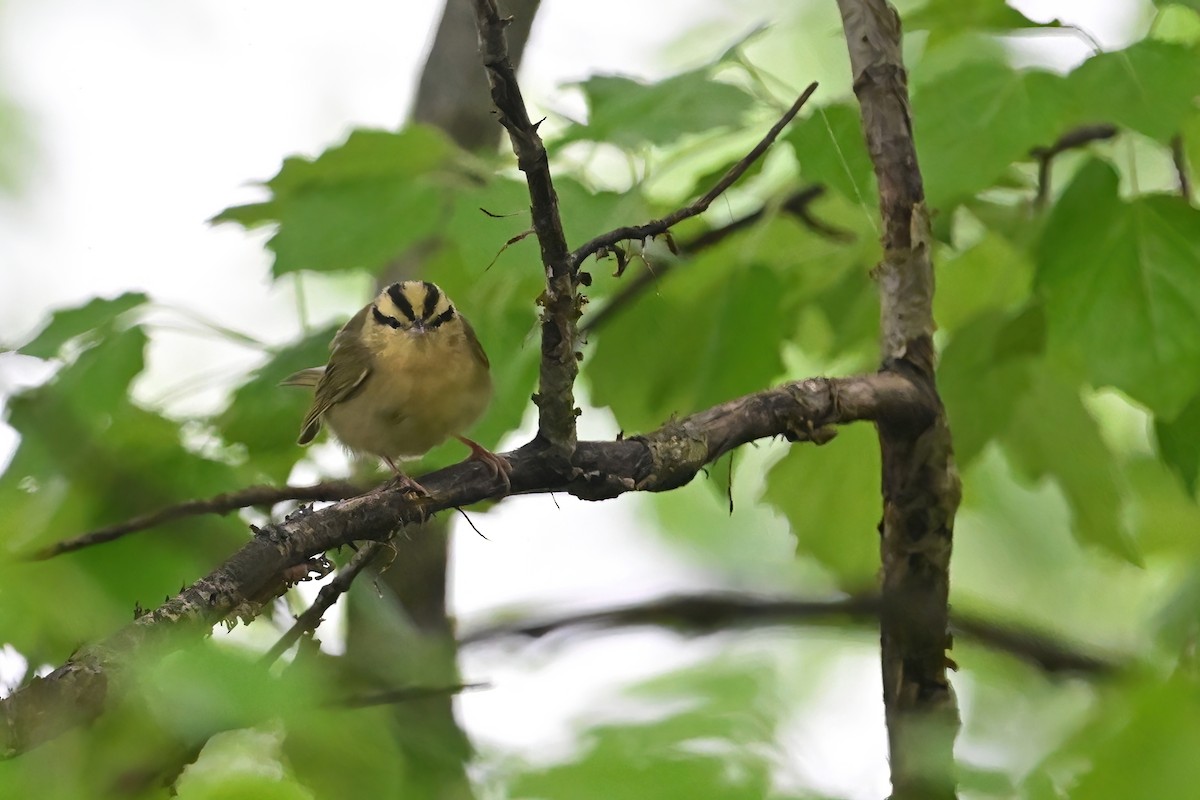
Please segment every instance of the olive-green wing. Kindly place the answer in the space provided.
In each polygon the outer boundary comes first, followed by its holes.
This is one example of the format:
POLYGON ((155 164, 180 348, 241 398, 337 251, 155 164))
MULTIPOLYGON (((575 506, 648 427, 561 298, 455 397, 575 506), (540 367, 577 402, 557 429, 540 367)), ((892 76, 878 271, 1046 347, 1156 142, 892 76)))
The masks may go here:
POLYGON ((481 344, 472 327, 465 317, 459 315, 464 328, 467 340, 472 350, 473 355, 486 367, 490 369, 490 362, 481 344))
POLYGON ((335 405, 351 398, 360 390, 371 373, 373 360, 369 350, 362 345, 357 332, 361 330, 369 306, 358 313, 339 330, 332 341, 330 360, 317 382, 313 403, 302 423, 298 444, 305 445, 312 441, 320 430, 320 422, 322 415, 335 405))

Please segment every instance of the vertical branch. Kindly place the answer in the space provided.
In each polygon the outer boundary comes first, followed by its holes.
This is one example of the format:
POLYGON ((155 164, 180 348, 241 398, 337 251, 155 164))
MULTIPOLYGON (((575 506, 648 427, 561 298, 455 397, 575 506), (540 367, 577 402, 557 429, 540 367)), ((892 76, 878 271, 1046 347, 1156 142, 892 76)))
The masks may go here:
POLYGON ((507 50, 504 31, 507 20, 500 17, 494 0, 474 0, 481 54, 500 122, 508 132, 520 171, 525 173, 530 195, 533 228, 539 242, 547 286, 542 298, 542 347, 538 394, 534 398, 539 408, 539 436, 562 456, 569 456, 575 449, 576 435, 573 385, 578 372, 575 349, 577 324, 581 310, 576 271, 572 267, 544 145, 528 115, 507 50))
POLYGON ((935 387, 932 307, 934 284, 923 186, 913 137, 898 13, 884 0, 838 0, 868 147, 879 185, 883 258, 875 273, 881 297, 881 327, 884 371, 902 372, 924 388, 940 412, 927 427, 883 419, 878 423, 882 460, 883 519, 880 526, 882 571, 881 659, 894 800, 955 798, 953 746, 959 723, 955 700, 947 679, 949 565, 953 522, 960 494, 950 435, 935 387))

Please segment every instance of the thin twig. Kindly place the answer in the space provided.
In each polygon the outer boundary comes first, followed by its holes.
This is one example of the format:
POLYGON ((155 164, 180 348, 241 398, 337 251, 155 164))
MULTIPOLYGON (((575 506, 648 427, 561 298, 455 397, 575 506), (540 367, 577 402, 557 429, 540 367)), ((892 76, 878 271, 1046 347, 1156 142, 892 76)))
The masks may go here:
MULTIPOLYGON (((584 335, 598 329, 631 305, 643 294, 662 279, 678 265, 679 261, 663 261, 652 270, 647 268, 628 281, 596 312, 590 314, 580 327, 580 334, 584 335)), ((753 225, 766 214, 768 208, 764 207, 720 227, 712 228, 677 246, 678 255, 684 256, 696 253, 718 244, 735 233, 753 225)), ((781 205, 782 209, 797 216, 808 226, 823 235, 842 239, 851 234, 832 227, 814 218, 808 206, 825 193, 825 187, 814 185, 799 190, 788 197, 781 205)))
POLYGON ((235 510, 255 506, 271 505, 288 500, 315 501, 337 501, 358 495, 366 491, 363 487, 344 481, 328 481, 308 486, 280 486, 258 485, 204 499, 189 500, 112 525, 97 529, 48 546, 28 556, 28 560, 43 560, 91 546, 113 541, 130 534, 189 517, 207 514, 225 514, 235 510))
POLYGON ((1034 203, 1036 208, 1040 209, 1044 207, 1050 191, 1052 161, 1058 155, 1068 150, 1081 148, 1092 142, 1111 139, 1119 133, 1116 126, 1109 124, 1095 124, 1077 127, 1065 133, 1049 146, 1030 149, 1030 155, 1038 161, 1038 184, 1034 203))
POLYGON ((342 707, 354 709, 407 702, 434 697, 441 697, 458 694, 468 691, 491 688, 491 684, 483 682, 440 686, 413 686, 351 697, 336 703, 342 707))
POLYGON ((570 254, 570 267, 576 269, 590 256, 610 248, 624 240, 645 240, 665 233, 677 223, 705 212, 713 201, 733 185, 774 142, 783 129, 788 125, 819 86, 814 82, 805 89, 793 104, 749 153, 730 168, 725 174, 709 191, 689 205, 675 211, 660 219, 639 226, 623 226, 593 238, 570 254))
POLYGON ((539 242, 546 279, 546 291, 540 302, 542 306, 541 356, 538 393, 533 398, 539 409, 539 436, 553 448, 553 454, 565 462, 574 448, 576 440, 576 413, 573 389, 578 370, 575 352, 577 323, 580 313, 577 272, 571 263, 545 147, 537 131, 538 125, 530 120, 508 53, 504 30, 509 20, 501 18, 494 0, 475 0, 474 5, 483 65, 487 73, 493 103, 498 111, 499 121, 507 131, 520 169, 525 175, 531 203, 532 226, 539 242))
POLYGON ((1190 204, 1191 198, 1191 184, 1189 174, 1189 168, 1184 147, 1182 135, 1177 133, 1172 139, 1170 144, 1173 164, 1176 172, 1180 195, 1190 204))
MULTIPOLYGON (((642 603, 529 621, 499 623, 469 632, 459 639, 461 645, 471 645, 507 637, 540 638, 565 629, 582 627, 603 628, 638 626, 655 626, 689 634, 707 634, 747 626, 837 624, 850 620, 866 623, 878 620, 882 602, 877 594, 859 595, 837 600, 807 600, 792 598, 769 598, 744 594, 712 593, 708 594, 671 596, 642 603)), ((1084 647, 1059 641, 1043 633, 978 617, 954 615, 951 627, 957 635, 1017 658, 1052 674, 1110 675, 1121 668, 1121 661, 1086 651, 1084 647)))
POLYGON ((295 622, 271 648, 261 657, 261 664, 270 665, 292 646, 302 635, 313 632, 320 624, 325 613, 350 586, 355 579, 388 544, 381 541, 371 541, 361 547, 345 566, 338 570, 337 575, 321 589, 312 605, 298 616, 295 622))

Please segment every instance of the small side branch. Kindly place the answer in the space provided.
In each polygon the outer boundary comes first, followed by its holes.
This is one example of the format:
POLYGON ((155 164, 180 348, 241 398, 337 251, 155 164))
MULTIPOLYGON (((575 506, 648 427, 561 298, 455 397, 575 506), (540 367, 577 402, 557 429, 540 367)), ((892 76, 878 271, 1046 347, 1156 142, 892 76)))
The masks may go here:
POLYGON ((494 0, 474 0, 481 54, 500 123, 507 131, 520 169, 525 175, 530 197, 533 228, 538 240, 546 279, 546 291, 541 299, 542 317, 541 361, 538 392, 534 399, 539 409, 539 436, 561 460, 569 456, 576 443, 576 414, 573 387, 578 371, 575 349, 577 324, 581 311, 577 273, 571 261, 545 147, 537 131, 538 125, 530 120, 507 50, 504 29, 509 21, 501 18, 494 0))
MULTIPOLYGON (((580 333, 585 335, 603 326, 621 313, 652 287, 664 279, 679 262, 675 261, 666 261, 652 269, 645 269, 623 285, 598 312, 590 313, 580 329, 580 333)), ((818 233, 833 238, 844 239, 850 234, 834 228, 815 218, 809 209, 809 205, 824 194, 824 186, 813 185, 794 192, 781 205, 782 209, 800 218, 803 223, 818 233)), ((679 256, 687 256, 718 244, 730 236, 755 224, 767 213, 767 208, 761 208, 745 216, 722 226, 710 229, 685 242, 679 244, 677 248, 679 256)))
POLYGON ((1038 161, 1038 185, 1034 203, 1036 208, 1040 209, 1044 207, 1049 195, 1051 184, 1051 171, 1054 158, 1065 151, 1081 148, 1092 142, 1107 140, 1116 136, 1118 132, 1116 126, 1107 124, 1083 125, 1064 134, 1050 146, 1033 148, 1029 154, 1038 161))
POLYGON ((341 595, 347 591, 354 580, 376 557, 386 544, 379 541, 372 541, 364 545, 337 574, 329 583, 322 587, 312 605, 297 617, 295 622, 268 651, 261 660, 265 666, 274 662, 304 635, 315 631, 322 621, 324 615, 334 604, 341 595))
POLYGON ((366 489, 344 481, 329 481, 309 486, 252 486, 238 491, 220 494, 210 498, 190 500, 133 518, 124 522, 98 529, 54 544, 37 551, 29 556, 29 560, 43 560, 92 546, 113 541, 130 534, 190 517, 207 514, 225 514, 235 510, 256 506, 269 506, 289 500, 313 501, 337 501, 360 494, 366 489))
POLYGON ((570 254, 570 266, 576 270, 588 257, 612 247, 622 241, 647 239, 663 234, 678 223, 705 212, 714 201, 740 178, 770 147, 781 132, 798 113, 817 88, 817 83, 811 83, 754 148, 728 170, 722 178, 705 194, 690 204, 673 212, 662 218, 642 225, 621 227, 595 237, 570 254))
POLYGON ((1173 164, 1176 172, 1179 192, 1184 199, 1190 203, 1192 191, 1188 165, 1182 135, 1177 133, 1172 139, 1170 144, 1173 164))

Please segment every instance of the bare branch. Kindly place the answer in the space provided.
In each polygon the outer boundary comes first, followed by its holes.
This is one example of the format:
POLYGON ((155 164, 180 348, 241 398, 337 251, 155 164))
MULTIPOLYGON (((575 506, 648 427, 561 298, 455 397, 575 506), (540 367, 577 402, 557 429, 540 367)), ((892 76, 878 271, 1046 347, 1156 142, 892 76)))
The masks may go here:
MULTIPOLYGON (((431 514, 496 496, 500 490, 485 464, 464 462, 418 478, 431 496, 415 497, 394 491, 380 491, 358 496, 259 529, 253 539, 212 572, 152 612, 144 615, 98 644, 82 648, 66 664, 0 700, 0 753, 17 754, 101 714, 111 696, 123 692, 121 662, 151 640, 160 641, 170 632, 185 641, 207 636, 213 625, 234 616, 251 617, 274 593, 266 591, 293 567, 327 551, 357 541, 386 541, 401 526, 427 519, 431 514)), ((845 378, 812 378, 741 397, 667 424, 649 434, 611 441, 579 442, 570 463, 563 466, 545 457, 546 442, 537 440, 506 456, 513 468, 510 478, 513 493, 566 491, 586 499, 604 499, 631 491, 666 491, 686 484, 708 463, 748 441, 774 436, 823 444, 835 434, 833 426, 859 420, 889 420, 898 425, 923 427, 936 409, 925 388, 900 375, 880 374, 845 378)))
POLYGON ((1191 184, 1188 165, 1181 134, 1177 134, 1172 139, 1170 144, 1173 164, 1176 172, 1180 195, 1187 201, 1191 202, 1191 184))
POLYGON ((314 501, 335 501, 360 494, 367 489, 344 481, 328 481, 309 486, 286 486, 278 487, 266 485, 253 486, 205 499, 193 499, 133 518, 124 522, 102 528, 50 545, 28 556, 29 560, 43 560, 91 546, 113 541, 130 534, 189 517, 207 514, 225 514, 231 511, 254 506, 269 506, 289 500, 314 501))
MULTIPOLYGON (((859 595, 836 600, 806 600, 795 598, 770 598, 743 594, 711 593, 707 594, 670 596, 642 603, 529 621, 503 623, 479 628, 460 637, 460 644, 469 645, 507 637, 540 638, 561 630, 580 627, 603 628, 638 626, 663 627, 691 636, 750 626, 842 624, 850 620, 865 623, 879 620, 881 603, 879 595, 859 595)), ((970 616, 953 615, 952 629, 956 635, 1010 655, 1052 674, 1074 674, 1106 676, 1122 668, 1119 662, 1111 658, 1087 652, 1080 646, 1059 641, 1038 631, 970 616)))
POLYGON ((868 149, 878 183, 882 226, 883 258, 875 272, 880 291, 883 368, 909 375, 934 398, 935 415, 927 423, 914 426, 885 421, 878 424, 881 445, 883 518, 879 527, 882 568, 881 659, 893 800, 952 800, 956 795, 953 745, 959 726, 957 706, 947 678, 949 634, 949 569, 954 519, 961 493, 950 433, 937 393, 934 375, 933 308, 934 283, 928 215, 915 145, 902 52, 899 14, 884 0, 838 0, 868 149))
MULTIPOLYGON (((652 269, 646 269, 630 280, 598 311, 590 314, 580 328, 580 333, 584 335, 601 327, 635 302, 639 297, 665 277, 680 262, 666 261, 652 269)), ((705 231, 689 241, 678 246, 678 254, 686 256, 716 245, 735 233, 751 226, 763 217, 768 210, 764 207, 725 225, 705 231)), ((794 192, 781 205, 782 209, 797 216, 807 225, 823 235, 839 238, 849 235, 814 218, 808 208, 809 204, 824 194, 824 186, 813 185, 794 192)))
POLYGON ((347 591, 354 580, 375 558, 386 545, 379 541, 372 541, 364 545, 337 574, 329 583, 322 587, 312 605, 296 618, 295 622, 261 659, 263 664, 268 665, 275 661, 305 634, 314 632, 322 621, 323 616, 342 594, 347 591))
POLYGON ((545 147, 537 131, 538 125, 531 122, 507 50, 504 31, 507 21, 500 17, 494 0, 473 0, 483 65, 487 73, 493 102, 499 114, 499 121, 507 131, 520 169, 525 175, 530 197, 533 228, 538 239, 548 288, 542 298, 542 336, 538 394, 533 398, 539 409, 539 436, 551 445, 553 457, 568 459, 576 443, 575 408, 573 386, 579 369, 575 353, 577 323, 581 310, 576 271, 571 263, 545 147))
POLYGON ((676 224, 706 211, 713 201, 733 185, 774 142, 782 130, 786 127, 816 90, 818 83, 811 83, 793 104, 749 153, 730 168, 720 180, 700 198, 662 218, 642 225, 621 227, 595 237, 570 254, 571 269, 578 269, 586 258, 625 240, 645 240, 665 233, 676 224))
POLYGON ((1036 208, 1043 208, 1050 192, 1052 162, 1056 156, 1067 150, 1081 148, 1092 142, 1110 139, 1116 136, 1118 132, 1117 126, 1106 124, 1097 124, 1077 127, 1065 133, 1049 147, 1034 147, 1029 154, 1038 161, 1038 185, 1034 203, 1036 208))

